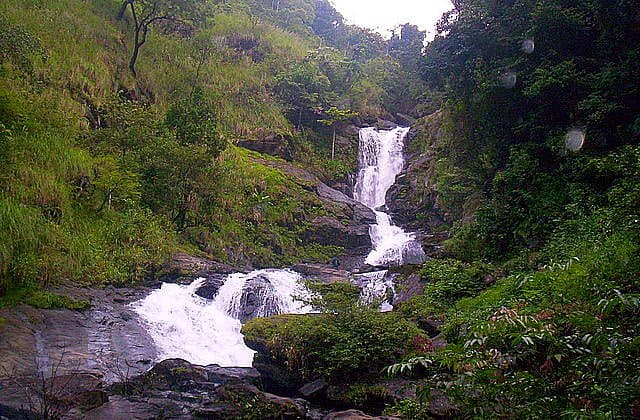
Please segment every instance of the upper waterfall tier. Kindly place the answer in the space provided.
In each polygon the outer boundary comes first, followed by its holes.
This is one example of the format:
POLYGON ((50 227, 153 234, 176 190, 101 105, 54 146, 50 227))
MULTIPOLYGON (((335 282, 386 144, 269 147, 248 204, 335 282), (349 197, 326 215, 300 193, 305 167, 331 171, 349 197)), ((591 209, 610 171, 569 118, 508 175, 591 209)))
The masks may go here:
POLYGON ((361 129, 359 135, 359 170, 354 191, 354 198, 374 210, 376 214, 377 224, 371 225, 370 231, 373 247, 365 262, 373 266, 415 264, 423 262, 426 257, 422 247, 416 239, 414 234, 405 232, 401 227, 394 226, 390 216, 382 211, 385 204, 387 191, 394 184, 404 165, 404 158, 403 154, 404 140, 410 129, 402 126, 392 130, 380 130, 370 127, 361 129))

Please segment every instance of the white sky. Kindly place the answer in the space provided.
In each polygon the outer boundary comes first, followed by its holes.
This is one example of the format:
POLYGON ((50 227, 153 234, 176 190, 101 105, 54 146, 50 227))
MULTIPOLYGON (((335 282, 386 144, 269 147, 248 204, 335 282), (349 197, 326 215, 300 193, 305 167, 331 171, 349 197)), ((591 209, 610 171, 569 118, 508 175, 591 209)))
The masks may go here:
POLYGON ((423 30, 427 30, 427 39, 432 39, 435 34, 435 25, 443 13, 453 8, 450 0, 331 0, 338 11, 342 13, 348 22, 363 27, 371 28, 388 37, 389 30, 401 24, 410 23, 418 25, 423 30))

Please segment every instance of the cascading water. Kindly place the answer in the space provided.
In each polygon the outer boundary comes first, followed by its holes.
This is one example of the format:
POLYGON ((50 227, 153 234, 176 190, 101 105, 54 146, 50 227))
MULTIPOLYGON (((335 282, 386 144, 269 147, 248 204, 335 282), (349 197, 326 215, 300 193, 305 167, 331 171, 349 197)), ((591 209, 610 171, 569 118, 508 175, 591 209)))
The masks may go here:
MULTIPOLYGON (((249 274, 237 273, 226 277, 211 300, 200 297, 196 293, 204 284, 207 279, 198 279, 189 285, 164 284, 145 298, 132 304, 132 308, 140 315, 156 345, 159 358, 181 358, 201 365, 216 364, 227 367, 250 367, 255 353, 245 345, 241 331, 242 323, 251 318, 287 313, 308 313, 313 309, 302 302, 311 300, 311 294, 302 284, 300 274, 287 270, 270 269, 255 271, 249 274)), ((360 131, 360 167, 354 192, 355 199, 370 207, 376 214, 377 224, 370 227, 373 249, 366 259, 366 263, 375 266, 388 266, 422 262, 425 258, 424 252, 414 236, 393 224, 390 216, 382 211, 386 200, 386 194, 403 168, 403 142, 409 128, 399 128, 387 131, 365 128, 360 131)), ((392 306, 387 302, 394 292, 392 279, 385 270, 355 275, 355 280, 362 288, 361 297, 366 304, 382 300, 381 311, 391 310, 392 306)))
POLYGON ((266 316, 284 313, 308 313, 311 309, 296 298, 309 299, 309 291, 301 284, 301 275, 289 270, 259 270, 248 274, 238 273, 229 275, 213 300, 201 298, 195 293, 205 280, 198 279, 189 285, 163 284, 161 288, 154 291, 144 299, 132 304, 133 309, 140 315, 157 347, 160 358, 181 358, 200 365, 216 364, 226 367, 250 367, 255 353, 245 345, 240 331, 242 326, 240 319, 245 320, 249 317, 266 316))
MULTIPOLYGON (((390 187, 394 184, 404 165, 403 148, 405 138, 410 128, 399 127, 393 130, 380 130, 371 127, 360 129, 359 170, 354 191, 354 198, 369 207, 375 212, 377 224, 369 226, 373 249, 366 258, 365 263, 374 266, 382 266, 401 265, 405 263, 415 264, 423 262, 426 258, 425 253, 413 234, 405 232, 401 227, 394 226, 390 216, 382 211, 386 203, 386 195, 390 187)), ((389 296, 395 294, 392 278, 388 274, 388 270, 381 270, 356 276, 356 280, 362 289, 361 298, 365 303, 371 303, 377 300, 382 302, 380 309, 385 312, 392 309, 389 296)))
POLYGON ((364 262, 373 266, 401 265, 407 263, 414 264, 423 263, 426 257, 421 246, 415 238, 414 234, 408 233, 398 226, 394 226, 390 216, 380 210, 386 205, 386 194, 404 167, 403 147, 405 138, 410 128, 400 127, 393 130, 380 130, 371 127, 360 129, 359 171, 354 191, 354 198, 372 209, 376 215, 377 224, 370 226, 370 234, 372 241, 373 249, 364 262))

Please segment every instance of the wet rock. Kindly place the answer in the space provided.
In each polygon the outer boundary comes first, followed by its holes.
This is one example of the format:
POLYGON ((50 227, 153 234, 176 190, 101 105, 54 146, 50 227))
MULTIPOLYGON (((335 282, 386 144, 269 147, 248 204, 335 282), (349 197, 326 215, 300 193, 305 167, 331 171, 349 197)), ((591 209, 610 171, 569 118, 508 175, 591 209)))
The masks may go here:
POLYGON ((256 152, 278 157, 290 161, 292 157, 287 138, 279 135, 271 135, 263 138, 254 140, 250 139, 243 139, 236 142, 237 146, 245 148, 256 152))
POLYGON ((266 276, 257 276, 250 279, 244 284, 239 305, 239 312, 234 314, 243 324, 252 319, 258 317, 268 317, 279 313, 279 308, 281 304, 274 287, 266 276))
POLYGON ((324 216, 318 217, 311 221, 307 230, 304 234, 304 239, 308 242, 315 242, 324 245, 330 245, 339 246, 349 250, 360 251, 366 251, 370 249, 372 245, 369 233, 369 225, 347 225, 334 218, 324 216))
POLYGON ((356 223, 367 224, 372 224, 376 223, 376 217, 374 212, 368 207, 339 191, 330 187, 323 183, 319 183, 317 186, 317 193, 321 198, 330 200, 337 203, 341 203, 347 205, 352 210, 353 214, 352 218, 356 223))
POLYGON ((224 284, 226 281, 228 276, 224 274, 209 274, 195 292, 195 294, 201 297, 206 299, 213 300, 217 294, 219 290, 224 284))
POLYGON ((351 279, 351 274, 349 271, 336 269, 326 265, 316 264, 298 264, 293 267, 293 270, 305 276, 318 281, 329 284, 336 283, 349 283, 351 279))
POLYGON ((42 310, 24 306, 0 311, 0 316, 5 320, 0 327, 0 376, 15 376, 36 377, 39 371, 49 372, 49 376, 60 376, 80 371, 101 373, 106 383, 114 382, 127 371, 132 376, 145 371, 149 367, 142 360, 152 360, 156 358, 155 346, 147 331, 140 325, 138 315, 129 308, 128 304, 144 296, 149 291, 144 289, 125 289, 105 288, 104 290, 82 289, 76 292, 79 296, 92 302, 92 309, 85 311, 59 310, 42 310), (56 371, 51 375, 53 367, 56 371))
POLYGON ((326 390, 328 386, 327 382, 324 378, 320 378, 312 382, 306 384, 299 389, 301 395, 308 399, 315 399, 322 396, 322 395, 326 390))

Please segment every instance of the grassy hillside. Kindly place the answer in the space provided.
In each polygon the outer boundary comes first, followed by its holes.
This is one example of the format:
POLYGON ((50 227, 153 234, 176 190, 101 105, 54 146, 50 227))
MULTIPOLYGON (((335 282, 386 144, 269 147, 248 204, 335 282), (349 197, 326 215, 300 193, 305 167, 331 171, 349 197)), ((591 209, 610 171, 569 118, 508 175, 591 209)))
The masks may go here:
POLYGON ((384 97, 393 90, 389 80, 398 74, 380 74, 373 69, 393 64, 393 58, 382 58, 384 43, 379 36, 345 24, 335 10, 310 1, 281 2, 277 9, 263 1, 204 2, 187 4, 194 12, 152 24, 136 65, 137 78, 128 71, 134 33, 130 10, 118 19, 121 1, 64 1, 8 0, 0 4, 0 265, 0 296, 17 288, 28 289, 66 279, 93 284, 136 282, 158 269, 168 254, 178 249, 201 253, 230 263, 265 266, 290 263, 303 259, 324 259, 337 250, 300 242, 305 218, 323 213, 312 195, 279 170, 262 164, 246 151, 232 146, 238 140, 280 139, 306 167, 314 168, 324 177, 341 177, 353 169, 352 149, 339 150, 335 159, 330 158, 331 130, 317 122, 329 107, 350 108, 368 117, 385 114, 384 97), (327 21, 323 13, 335 14, 338 20, 327 21))

